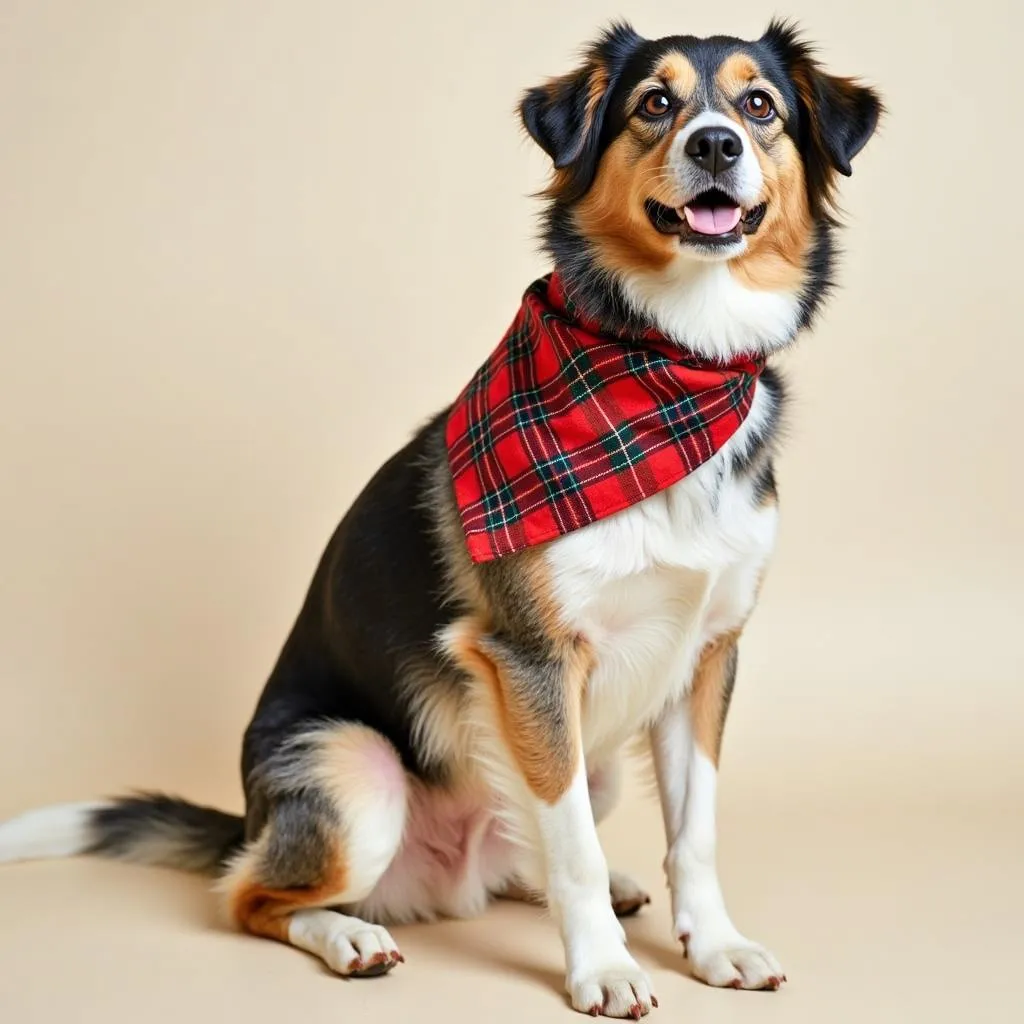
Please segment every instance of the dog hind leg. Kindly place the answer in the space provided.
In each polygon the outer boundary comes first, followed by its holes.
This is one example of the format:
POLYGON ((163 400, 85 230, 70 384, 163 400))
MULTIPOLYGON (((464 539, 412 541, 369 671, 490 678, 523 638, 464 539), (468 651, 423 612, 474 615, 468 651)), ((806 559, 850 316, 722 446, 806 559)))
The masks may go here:
POLYGON ((338 975, 353 976, 384 973, 403 959, 395 942, 383 927, 331 909, 362 901, 373 889, 400 848, 407 811, 407 786, 404 770, 393 747, 383 736, 359 724, 343 723, 318 727, 287 742, 268 762, 257 767, 253 783, 266 807, 266 819, 258 834, 232 863, 220 883, 233 918, 245 931, 291 944, 316 955, 338 975))

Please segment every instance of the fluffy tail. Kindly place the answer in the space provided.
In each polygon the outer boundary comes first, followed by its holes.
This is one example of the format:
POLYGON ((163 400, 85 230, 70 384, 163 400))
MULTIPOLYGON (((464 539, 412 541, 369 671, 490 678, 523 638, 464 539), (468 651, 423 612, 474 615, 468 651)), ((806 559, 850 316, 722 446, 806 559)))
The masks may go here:
POLYGON ((216 874, 245 842, 243 818, 160 794, 145 793, 111 801, 58 805, 29 812, 0 824, 0 862, 90 854, 137 863, 164 866, 205 874, 216 874))

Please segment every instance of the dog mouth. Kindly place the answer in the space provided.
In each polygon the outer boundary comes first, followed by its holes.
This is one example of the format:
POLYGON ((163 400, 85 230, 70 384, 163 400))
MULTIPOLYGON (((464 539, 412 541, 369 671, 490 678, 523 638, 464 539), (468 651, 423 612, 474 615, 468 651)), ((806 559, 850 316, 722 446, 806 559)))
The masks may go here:
POLYGON ((745 211, 731 196, 719 189, 710 189, 694 197, 679 208, 670 207, 649 198, 645 202, 645 209, 652 224, 660 233, 678 235, 681 242, 705 245, 725 245, 737 242, 745 235, 755 234, 765 216, 767 203, 761 203, 745 211))

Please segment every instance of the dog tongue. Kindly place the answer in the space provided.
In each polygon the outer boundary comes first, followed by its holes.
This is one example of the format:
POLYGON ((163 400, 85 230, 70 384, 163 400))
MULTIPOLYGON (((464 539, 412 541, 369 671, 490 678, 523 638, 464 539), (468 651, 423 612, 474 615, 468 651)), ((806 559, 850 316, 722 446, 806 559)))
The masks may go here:
POLYGON ((683 211, 689 226, 694 232, 707 235, 715 235, 727 233, 735 228, 741 218, 741 209, 737 206, 695 207, 685 206, 683 211))

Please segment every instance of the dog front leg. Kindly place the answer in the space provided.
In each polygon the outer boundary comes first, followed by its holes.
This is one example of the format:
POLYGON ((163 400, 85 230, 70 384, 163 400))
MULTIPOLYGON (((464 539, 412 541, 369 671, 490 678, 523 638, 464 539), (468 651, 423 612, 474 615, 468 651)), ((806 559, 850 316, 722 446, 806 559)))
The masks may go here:
POLYGON ((560 927, 566 958, 566 983, 574 1008, 583 1012, 618 1017, 645 1015, 656 1003, 649 980, 626 949, 625 935, 609 901, 609 874, 592 815, 586 772, 581 756, 567 789, 555 800, 534 799, 533 806, 545 862, 547 901, 560 927))
POLYGON ((624 1018, 646 1015, 656 1003, 648 979, 626 948, 625 935, 609 900, 609 871, 599 842, 591 802, 580 727, 580 703, 589 666, 588 654, 577 642, 551 643, 546 650, 529 649, 507 638, 462 631, 451 645, 462 664, 481 682, 497 742, 505 748, 505 759, 514 775, 515 802, 526 812, 539 856, 539 867, 548 905, 560 929, 566 960, 566 986, 574 1008, 587 1014, 624 1018))
POLYGON ((716 804, 717 770, 722 731, 736 672, 736 639, 730 636, 709 645, 699 661, 689 696, 668 707, 652 729, 651 739, 668 847, 665 868, 671 893, 674 930, 691 962, 694 975, 712 986, 752 989, 777 988, 786 979, 777 961, 767 950, 744 937, 734 926, 726 909, 716 870, 716 804))

